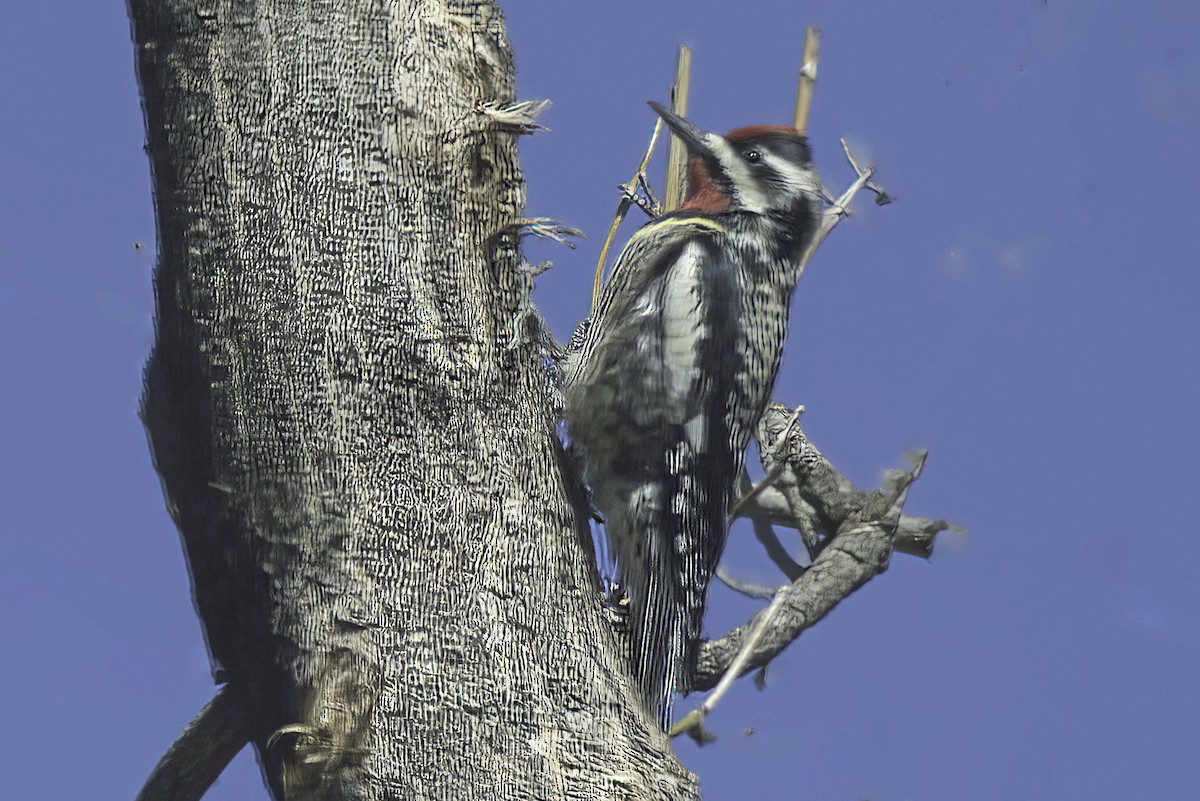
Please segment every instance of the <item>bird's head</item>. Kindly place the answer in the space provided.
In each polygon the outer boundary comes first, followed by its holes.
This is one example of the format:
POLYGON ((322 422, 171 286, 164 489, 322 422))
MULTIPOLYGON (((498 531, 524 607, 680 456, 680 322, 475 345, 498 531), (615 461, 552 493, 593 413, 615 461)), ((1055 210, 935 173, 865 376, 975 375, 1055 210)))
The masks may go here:
POLYGON ((738 128, 723 136, 706 131, 651 100, 651 106, 688 148, 688 191, 681 208, 708 213, 727 211, 743 211, 784 220, 810 219, 818 207, 822 196, 820 180, 812 165, 811 153, 806 138, 792 127, 767 125, 738 128))

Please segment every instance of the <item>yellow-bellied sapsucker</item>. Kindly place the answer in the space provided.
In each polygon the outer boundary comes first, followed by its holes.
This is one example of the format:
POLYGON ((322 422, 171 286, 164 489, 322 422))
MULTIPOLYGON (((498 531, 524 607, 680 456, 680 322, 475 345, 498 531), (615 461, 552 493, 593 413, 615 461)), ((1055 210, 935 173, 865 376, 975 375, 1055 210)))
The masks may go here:
POLYGON ((650 104, 689 148, 689 191, 681 208, 644 226, 627 243, 588 321, 580 326, 563 365, 563 411, 572 448, 579 456, 628 597, 633 667, 649 711, 668 729, 674 692, 687 692, 699 641, 707 587, 724 547, 732 492, 750 437, 775 384, 800 258, 814 236, 821 216, 822 190, 805 138, 794 129, 777 126, 742 127, 722 136, 706 132, 654 103, 650 104))

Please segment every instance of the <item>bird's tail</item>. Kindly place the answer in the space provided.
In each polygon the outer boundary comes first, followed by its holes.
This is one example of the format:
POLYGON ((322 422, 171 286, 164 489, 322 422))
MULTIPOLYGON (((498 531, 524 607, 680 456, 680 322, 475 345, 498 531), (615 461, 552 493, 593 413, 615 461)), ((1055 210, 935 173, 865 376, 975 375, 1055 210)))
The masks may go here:
POLYGON ((647 576, 659 579, 646 581, 639 588, 630 587, 630 640, 632 645, 634 672, 639 682, 646 708, 656 716, 661 728, 666 731, 670 727, 675 693, 685 690, 688 645, 686 633, 687 613, 680 597, 678 582, 673 581, 671 559, 664 560, 661 546, 668 545, 669 533, 655 530, 648 531, 647 576))
POLYGON ((667 456, 666 479, 656 484, 654 498, 641 497, 632 512, 633 535, 641 550, 623 572, 630 597, 630 634, 634 670, 649 712, 656 715, 663 730, 669 729, 675 693, 688 693, 701 632, 707 587, 723 544, 727 499, 719 490, 710 498, 711 489, 696 471, 696 462, 683 444, 667 456))

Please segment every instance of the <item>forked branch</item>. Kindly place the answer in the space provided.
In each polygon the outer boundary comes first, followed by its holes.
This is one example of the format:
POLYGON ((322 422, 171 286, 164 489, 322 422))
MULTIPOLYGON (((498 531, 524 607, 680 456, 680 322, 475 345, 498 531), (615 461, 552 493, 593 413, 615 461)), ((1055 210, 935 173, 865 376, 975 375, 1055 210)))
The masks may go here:
MULTIPOLYGON (((796 414, 782 403, 772 402, 763 416, 756 434, 766 478, 737 506, 741 514, 754 519, 755 527, 769 529, 773 521, 801 530, 812 562, 797 575, 785 570, 793 581, 774 592, 770 604, 742 626, 702 647, 691 685, 698 690, 716 689, 671 730, 672 737, 685 732, 702 744, 714 739, 702 724, 736 677, 765 666, 780 652, 871 578, 887 569, 892 551, 899 550, 928 557, 937 533, 955 527, 945 521, 905 516, 902 511, 909 489, 923 469, 925 453, 915 454, 909 471, 890 471, 884 488, 870 493, 859 490, 819 452, 796 423, 796 414)), ((747 585, 723 574, 722 579, 736 590, 755 597, 764 597, 763 587, 747 585)))
POLYGON ((872 492, 861 492, 816 449, 797 425, 782 439, 779 433, 786 430, 793 410, 774 401, 763 415, 757 434, 764 469, 771 473, 781 461, 785 465, 774 487, 759 494, 760 501, 770 499, 777 518, 807 519, 816 531, 825 532, 817 544, 817 557, 798 579, 778 590, 771 605, 742 626, 702 646, 692 684, 696 689, 711 689, 732 666, 739 675, 765 666, 800 634, 824 617, 841 601, 887 567, 904 519, 915 551, 917 542, 926 543, 926 556, 938 531, 953 527, 946 522, 904 517, 902 510, 910 486, 920 474, 926 454, 918 453, 908 471, 893 471, 883 489, 872 492), (737 657, 752 636, 756 641, 741 660, 737 657))

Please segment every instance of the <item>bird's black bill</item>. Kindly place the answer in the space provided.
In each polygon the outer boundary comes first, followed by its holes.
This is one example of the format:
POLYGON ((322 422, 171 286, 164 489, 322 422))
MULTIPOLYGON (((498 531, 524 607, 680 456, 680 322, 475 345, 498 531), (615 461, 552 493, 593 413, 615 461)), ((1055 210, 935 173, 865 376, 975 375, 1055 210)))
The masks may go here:
POLYGON ((672 130, 684 143, 692 154, 700 156, 708 161, 717 162, 716 156, 706 142, 711 135, 681 116, 675 114, 660 104, 652 100, 647 103, 668 125, 672 130))

